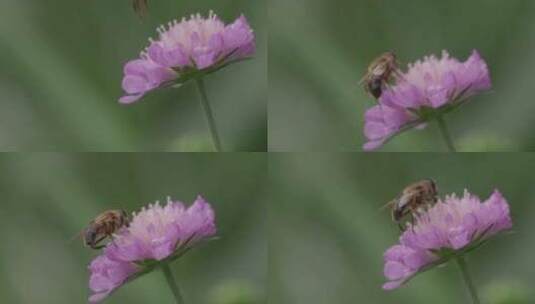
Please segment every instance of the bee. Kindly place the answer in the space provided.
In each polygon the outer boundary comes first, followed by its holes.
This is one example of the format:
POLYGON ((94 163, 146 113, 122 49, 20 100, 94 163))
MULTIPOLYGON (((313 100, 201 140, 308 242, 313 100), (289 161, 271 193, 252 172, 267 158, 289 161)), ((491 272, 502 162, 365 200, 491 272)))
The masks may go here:
POLYGON ((396 56, 393 52, 385 52, 370 63, 366 73, 361 80, 359 84, 364 86, 365 92, 377 99, 379 99, 382 94, 385 87, 388 86, 389 81, 392 75, 400 76, 402 75, 398 67, 398 64, 396 56))
POLYGON ((148 8, 148 0, 132 0, 132 5, 134 10, 141 18, 145 16, 147 12, 148 8))
POLYGON ((83 238, 85 245, 93 249, 100 249, 106 247, 100 243, 109 237, 111 238, 113 234, 123 227, 128 227, 130 220, 126 210, 107 210, 100 214, 88 224, 88 225, 80 234, 83 238))
POLYGON ((391 209, 392 220, 399 225, 399 227, 403 232, 404 228, 401 222, 404 217, 411 216, 411 223, 414 219, 414 215, 423 212, 428 208, 436 203, 438 199, 438 190, 435 181, 431 179, 425 179, 411 184, 406 187, 398 197, 387 204, 391 209))

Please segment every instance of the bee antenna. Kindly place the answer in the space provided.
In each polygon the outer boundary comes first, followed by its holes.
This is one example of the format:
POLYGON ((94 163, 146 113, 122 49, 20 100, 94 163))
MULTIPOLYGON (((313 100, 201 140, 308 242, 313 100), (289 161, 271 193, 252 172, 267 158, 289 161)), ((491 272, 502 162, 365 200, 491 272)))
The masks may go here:
POLYGON ((378 209, 381 211, 384 211, 385 209, 390 207, 394 204, 396 200, 394 199, 390 201, 378 209))
POLYGON ((82 229, 82 230, 70 238, 69 242, 72 242, 78 239, 82 238, 83 234, 85 231, 85 229, 82 229))

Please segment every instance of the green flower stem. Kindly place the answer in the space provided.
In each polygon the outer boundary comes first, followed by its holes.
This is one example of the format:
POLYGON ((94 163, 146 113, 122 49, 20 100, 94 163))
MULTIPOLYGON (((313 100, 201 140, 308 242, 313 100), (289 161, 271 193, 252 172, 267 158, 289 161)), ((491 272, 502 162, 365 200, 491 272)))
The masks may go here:
POLYGON ((163 272, 167 282, 175 298, 176 302, 176 304, 183 304, 185 303, 183 299, 178 285, 174 277, 168 264, 169 263, 164 263, 160 266, 163 272))
POLYGON ((207 96, 206 89, 202 77, 200 77, 195 80, 200 96, 200 101, 206 116, 214 145, 217 152, 221 152, 222 151, 220 139, 217 130, 215 122, 208 97, 207 96))
POLYGON ((449 152, 456 152, 456 150, 449 132, 445 121, 442 115, 438 115, 437 118, 438 123, 440 131, 447 145, 449 152))
POLYGON ((477 292, 477 291, 471 278, 469 274, 466 262, 463 256, 457 256, 456 259, 457 263, 459 267, 463 278, 469 290, 472 300, 473 304, 479 304, 481 303, 478 297, 477 292))

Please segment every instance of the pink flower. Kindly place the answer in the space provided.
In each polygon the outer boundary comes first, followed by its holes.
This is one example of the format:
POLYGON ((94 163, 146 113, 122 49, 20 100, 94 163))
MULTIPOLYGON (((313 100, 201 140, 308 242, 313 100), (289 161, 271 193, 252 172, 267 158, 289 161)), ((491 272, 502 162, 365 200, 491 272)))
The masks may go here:
POLYGON ((381 146, 394 135, 401 132, 402 127, 406 125, 408 126, 410 121, 413 119, 409 112, 404 110, 379 104, 367 110, 365 114, 365 121, 364 132, 368 140, 368 141, 364 146, 364 150, 367 151, 375 150, 381 146))
POLYGON ((144 94, 161 86, 177 77, 177 73, 167 68, 161 66, 150 60, 151 59, 137 59, 129 62, 125 65, 124 70, 125 75, 122 82, 122 86, 125 92, 128 94, 120 98, 120 102, 125 104, 134 102, 141 98, 144 94))
POLYGON ((91 273, 90 282, 90 287, 94 294, 90 298, 91 303, 97 303, 106 297, 113 291, 140 273, 146 271, 160 262, 169 262, 179 257, 200 241, 216 234, 215 219, 215 214, 209 203, 199 196, 188 209, 181 202, 174 202, 169 199, 166 205, 162 207, 158 203, 150 205, 134 215, 130 225, 117 233, 112 241, 106 247, 103 254, 97 257, 91 264, 89 268, 91 273))
POLYGON ((131 103, 137 101, 145 94, 150 91, 169 84, 181 84, 190 79, 214 72, 231 63, 245 59, 253 55, 255 51, 255 37, 246 19, 243 15, 231 24, 226 25, 214 14, 210 12, 208 17, 204 18, 200 15, 193 15, 188 19, 183 19, 179 22, 175 20, 166 27, 162 26, 158 28, 159 40, 150 40, 150 46, 141 54, 141 58, 129 62, 125 67, 123 83, 123 88, 127 95, 119 99, 121 103, 131 103))
POLYGON ((382 286, 388 290, 397 288, 419 273, 446 262, 455 255, 463 254, 476 248, 488 239, 500 232, 512 228, 508 204, 499 191, 495 190, 488 200, 482 203, 478 197, 472 195, 465 190, 464 196, 460 199, 454 194, 446 197, 444 201, 440 201, 426 212, 416 216, 414 225, 408 224, 408 229, 401 235, 399 244, 391 247, 384 253, 384 275, 389 281, 382 286))
POLYGON ((109 258, 104 255, 100 255, 92 261, 89 267, 91 274, 89 285, 90 288, 93 292, 89 299, 89 303, 98 303, 108 296, 111 292, 125 283, 131 275, 132 275, 137 271, 137 267, 134 264, 110 260, 109 258))
POLYGON ((452 57, 444 50, 440 59, 433 56, 424 57, 424 60, 409 65, 409 70, 398 80, 397 84, 384 90, 379 100, 379 104, 366 111, 364 133, 368 140, 363 149, 368 151, 377 149, 394 136, 404 131, 418 126, 425 127, 424 123, 438 115, 445 114, 465 102, 467 98, 490 89, 491 82, 487 65, 475 49, 471 56, 463 63, 452 57))

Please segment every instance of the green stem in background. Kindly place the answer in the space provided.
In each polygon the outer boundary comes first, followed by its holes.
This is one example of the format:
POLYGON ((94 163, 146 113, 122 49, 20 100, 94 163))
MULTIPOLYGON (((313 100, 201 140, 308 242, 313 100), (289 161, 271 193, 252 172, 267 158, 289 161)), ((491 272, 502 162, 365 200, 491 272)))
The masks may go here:
POLYGON ((174 277, 168 264, 169 263, 163 263, 161 266, 163 272, 167 282, 173 294, 176 301, 176 304, 183 304, 185 303, 180 292, 179 286, 178 285, 174 277))
POLYGON ((214 145, 217 152, 221 152, 222 151, 220 139, 217 130, 215 122, 211 108, 210 103, 208 99, 204 83, 202 77, 195 79, 200 96, 201 107, 203 107, 209 127, 214 145))
POLYGON ((449 153, 450 152, 456 152, 456 150, 449 132, 445 121, 442 116, 443 115, 438 115, 437 118, 438 123, 441 134, 445 141, 447 145, 449 153))
POLYGON ((478 297, 477 292, 477 291, 471 278, 469 274, 466 262, 463 256, 457 256, 456 259, 458 265, 460 269, 463 279, 469 290, 472 300, 473 304, 479 304, 481 303, 478 297))

